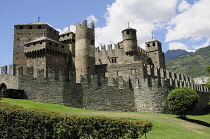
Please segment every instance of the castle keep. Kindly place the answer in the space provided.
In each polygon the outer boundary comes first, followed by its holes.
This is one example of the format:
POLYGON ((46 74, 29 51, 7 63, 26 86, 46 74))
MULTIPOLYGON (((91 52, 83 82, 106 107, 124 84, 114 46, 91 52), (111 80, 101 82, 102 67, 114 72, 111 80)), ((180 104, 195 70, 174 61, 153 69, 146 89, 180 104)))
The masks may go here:
POLYGON ((14 25, 14 40, 13 65, 1 67, 0 84, 1 94, 5 88, 10 88, 23 89, 25 92, 25 98, 35 101, 60 104, 68 106, 82 108, 98 110, 128 111, 151 112, 158 112, 163 113, 168 112, 167 107, 167 95, 169 91, 177 87, 184 86, 192 88, 198 92, 199 96, 199 103, 194 113, 202 113, 208 105, 210 95, 209 90, 201 85, 196 85, 190 76, 172 72, 165 69, 165 63, 164 54, 162 51, 161 43, 157 40, 153 39, 145 43, 146 51, 138 46, 136 32, 138 30, 128 27, 122 31, 122 41, 113 45, 95 47, 95 28, 92 22, 89 27, 86 20, 82 24, 77 23, 75 33, 68 31, 61 34, 56 30, 47 24, 41 22, 37 22, 26 24, 14 25))

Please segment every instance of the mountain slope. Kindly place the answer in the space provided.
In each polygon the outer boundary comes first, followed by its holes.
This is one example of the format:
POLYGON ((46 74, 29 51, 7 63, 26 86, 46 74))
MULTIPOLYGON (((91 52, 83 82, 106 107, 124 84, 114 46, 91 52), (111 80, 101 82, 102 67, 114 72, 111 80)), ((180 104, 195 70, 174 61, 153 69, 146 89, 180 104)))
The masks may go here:
POLYGON ((177 58, 166 62, 166 65, 167 69, 173 71, 189 75, 193 77, 205 76, 206 71, 205 68, 206 65, 210 65, 210 46, 206 46, 208 47, 198 49, 196 52, 188 55, 181 56, 177 58))
POLYGON ((177 58, 181 56, 186 55, 193 53, 194 52, 189 52, 185 50, 179 49, 175 50, 168 50, 165 54, 165 60, 167 61, 171 60, 175 58, 177 58))

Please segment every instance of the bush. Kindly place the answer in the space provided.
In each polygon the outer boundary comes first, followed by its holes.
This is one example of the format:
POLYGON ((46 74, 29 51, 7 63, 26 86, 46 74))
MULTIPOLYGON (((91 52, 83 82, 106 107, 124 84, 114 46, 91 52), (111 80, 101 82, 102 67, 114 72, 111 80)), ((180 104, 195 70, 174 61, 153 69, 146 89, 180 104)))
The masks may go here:
POLYGON ((152 127, 152 123, 151 122, 126 119, 121 119, 102 117, 97 117, 95 116, 91 117, 69 116, 42 110, 32 109, 25 109, 18 106, 12 105, 5 103, 0 103, 0 138, 4 139, 11 138, 39 138, 54 139, 60 138, 83 139, 98 139, 96 138, 105 139, 130 138, 135 139, 140 137, 144 135, 150 131, 152 127))
POLYGON ((171 110, 177 115, 181 118, 185 118, 188 113, 194 110, 198 102, 198 96, 197 92, 191 89, 192 88, 183 87, 179 87, 181 88, 177 88, 169 92, 167 100, 168 100, 168 105, 170 110, 171 110))

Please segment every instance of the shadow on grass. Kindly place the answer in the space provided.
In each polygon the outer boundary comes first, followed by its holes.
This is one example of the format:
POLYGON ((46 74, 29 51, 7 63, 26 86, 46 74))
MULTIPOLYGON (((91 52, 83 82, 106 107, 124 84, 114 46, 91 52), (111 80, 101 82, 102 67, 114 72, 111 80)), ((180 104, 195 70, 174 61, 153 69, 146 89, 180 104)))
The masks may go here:
POLYGON ((202 121, 188 118, 182 118, 182 120, 183 120, 194 123, 208 127, 210 127, 210 123, 209 123, 202 121))

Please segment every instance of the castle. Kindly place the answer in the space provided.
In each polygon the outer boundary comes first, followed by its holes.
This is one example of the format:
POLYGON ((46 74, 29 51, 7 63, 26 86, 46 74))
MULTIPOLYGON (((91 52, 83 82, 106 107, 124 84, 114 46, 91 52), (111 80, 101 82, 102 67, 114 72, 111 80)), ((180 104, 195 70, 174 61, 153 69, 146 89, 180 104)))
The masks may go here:
POLYGON ((38 21, 33 23, 14 25, 14 40, 13 65, 10 65, 8 71, 7 66, 1 67, 0 84, 3 86, 0 90, 4 88, 11 88, 22 89, 26 92, 24 98, 35 101, 59 104, 74 107, 98 110, 123 111, 153 112, 164 113, 168 112, 167 105, 167 95, 169 91, 177 87, 184 86, 190 87, 197 91, 199 95, 199 102, 195 111, 197 113, 202 113, 208 105, 210 94, 208 89, 201 85, 197 85, 190 76, 172 72, 165 69, 165 63, 164 54, 162 51, 161 43, 157 40, 153 39, 145 43, 146 50, 139 47, 137 43, 136 29, 128 27, 122 31, 122 42, 113 45, 95 47, 95 28, 92 22, 89 27, 86 20, 82 24, 77 23, 75 33, 68 31, 61 34, 56 30, 47 24, 38 21))

